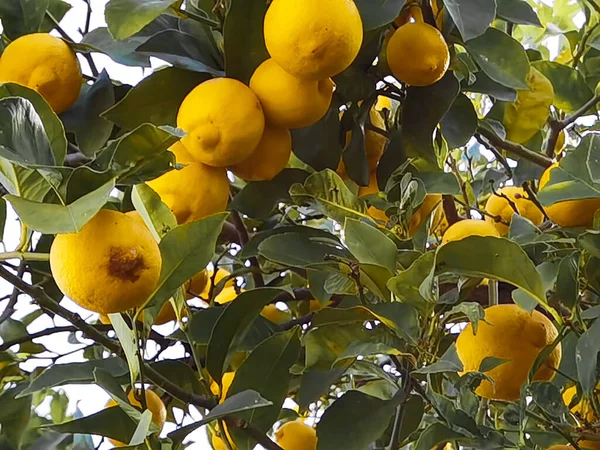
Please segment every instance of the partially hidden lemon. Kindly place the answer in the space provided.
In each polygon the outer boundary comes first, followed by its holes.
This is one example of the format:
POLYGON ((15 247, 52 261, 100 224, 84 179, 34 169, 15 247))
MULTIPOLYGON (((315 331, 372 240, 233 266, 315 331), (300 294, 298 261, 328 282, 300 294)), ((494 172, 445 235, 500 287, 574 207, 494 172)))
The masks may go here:
MULTIPOLYGON (((573 450, 573 447, 569 445, 555 445, 550 447, 546 450, 573 450)), ((582 443, 580 441, 579 445, 581 446, 582 443)), ((587 446, 586 448, 588 448, 587 446)))
POLYGON ((211 391, 215 396, 219 397, 219 403, 222 403, 225 399, 227 395, 228 391, 232 384, 235 376, 235 372, 226 372, 222 375, 221 384, 220 388, 218 383, 214 381, 211 384, 211 391))
POLYGON ((333 76, 343 71, 353 62, 361 47, 363 36, 363 29, 360 14, 353 0, 274 0, 267 11, 264 22, 264 36, 267 49, 271 57, 287 72, 299 78, 322 80, 333 76))
MULTIPOLYGON (((476 390, 477 395, 490 399, 512 401, 519 398, 521 386, 527 381, 528 375, 539 353, 556 339, 558 332, 555 326, 548 318, 538 311, 528 312, 513 304, 504 304, 490 307, 485 310, 485 322, 479 321, 476 335, 470 323, 460 334, 456 342, 457 353, 464 367, 463 373, 479 371, 481 362, 486 358, 493 357, 509 361, 496 367, 486 373, 495 383, 483 380, 476 390)), ((551 381, 555 374, 554 369, 559 366, 561 358, 561 347, 559 343, 553 350, 536 373, 534 379, 540 381, 551 381)))
MULTIPOLYGON (((431 214, 434 210, 434 209, 441 208, 442 197, 441 194, 429 194, 425 196, 425 197, 423 202, 417 211, 413 213, 409 221, 408 237, 412 237, 426 220, 430 218, 431 214)), ((431 228, 433 233, 434 230, 433 225, 431 228)))
POLYGON ((161 197, 162 202, 168 206, 176 217, 179 224, 188 223, 225 210, 229 197, 229 182, 225 168, 212 167, 194 160, 186 150, 182 143, 178 142, 169 149, 176 155, 178 163, 186 165, 181 169, 174 169, 155 179, 146 183, 161 197))
MULTIPOLYGON (((236 299, 238 295, 236 288, 236 278, 229 278, 225 283, 223 288, 214 299, 215 302, 219 304, 226 304, 236 299)), ((216 287, 223 279, 230 277, 231 273, 229 271, 220 268, 217 272, 214 281, 216 287)), ((207 300, 210 293, 211 283, 207 282, 206 286, 199 296, 205 300, 207 300)), ((213 276, 213 271, 208 271, 208 280, 210 281, 213 276)))
MULTIPOLYGON (((161 431, 167 418, 167 413, 166 408, 160 397, 152 391, 145 389, 145 395, 146 405, 148 409, 152 414, 152 421, 161 431)), ((132 390, 127 397, 131 405, 141 408, 142 406, 140 401, 136 398, 136 394, 132 390)), ((111 439, 110 442, 116 447, 122 447, 127 446, 127 444, 111 439)), ((107 403, 106 408, 114 407, 118 404, 112 399, 107 403)), ((141 395, 141 392, 137 391, 137 396, 141 395)))
POLYGON ((261 315, 270 321, 274 323, 280 324, 289 321, 291 318, 291 313, 288 309, 284 311, 280 309, 274 304, 269 304, 262 308, 261 315))
MULTIPOLYGON (((571 412, 579 417, 579 418, 591 423, 597 422, 598 418, 597 418, 593 408, 589 400, 579 399, 579 402, 571 407, 571 412)), ((564 391, 562 396, 564 401, 567 406, 570 406, 574 398, 577 394, 577 386, 574 385, 568 388, 564 391)), ((600 389, 600 384, 596 385, 596 390, 600 389)), ((598 395, 599 400, 600 399, 600 395, 598 395)))
POLYGON ((497 192, 502 195, 493 194, 488 199, 485 206, 485 211, 491 215, 500 217, 502 221, 498 222, 492 217, 486 216, 485 220, 495 226, 498 231, 501 235, 507 234, 509 230, 509 226, 504 223, 510 224, 515 211, 507 199, 501 195, 507 196, 515 206, 519 215, 530 220, 536 226, 541 224, 544 220, 544 216, 542 212, 533 201, 528 199, 528 194, 523 188, 514 186, 507 186, 502 188, 497 192))
MULTIPOLYGON (((570 200, 561 202, 545 207, 545 211, 551 220, 562 227, 592 227, 595 213, 600 207, 600 198, 590 198, 592 199, 570 200)), ((541 191, 551 178, 551 170, 559 165, 559 163, 554 163, 541 175, 539 185, 541 191)))
POLYGON ((58 115, 70 108, 78 98, 82 84, 82 74, 75 54, 63 40, 46 33, 34 33, 19 37, 10 43, 5 49, 0 59, 0 82, 14 82, 28 87, 38 92, 58 115))
POLYGON ((194 297, 200 297, 205 290, 208 283, 209 279, 208 271, 205 269, 196 275, 184 285, 186 293, 186 297, 188 300, 194 297))
POLYGON ((463 239, 470 236, 489 236, 500 237, 500 234, 495 226, 488 222, 481 220, 467 219, 455 223, 448 228, 444 234, 442 240, 442 244, 463 239))
MULTIPOLYGON (((213 433, 212 437, 211 438, 211 443, 214 450, 229 450, 229 448, 218 435, 213 433)), ((225 424, 224 426, 225 430, 224 431, 231 446, 232 450, 237 450, 237 446, 235 446, 232 442, 231 437, 225 424)))
POLYGON ((299 419, 299 420, 288 422, 281 426, 275 434, 276 443, 284 450, 316 450, 318 438, 317 437, 316 430, 299 419))
POLYGON ((246 181, 267 181, 272 179, 284 169, 288 162, 292 151, 292 138, 289 130, 267 124, 260 142, 254 152, 246 159, 230 168, 235 175, 246 181))
POLYGON ((407 23, 396 30, 390 39, 387 48, 387 62, 394 76, 401 82, 414 86, 429 86, 442 78, 448 69, 450 57, 448 47, 441 33, 434 27, 423 22, 420 8, 410 8, 415 17, 415 22, 407 23))
MULTIPOLYGON (((163 306, 155 318, 154 325, 162 325, 172 321, 178 320, 176 314, 171 302, 167 301, 163 306)), ((100 314, 99 319, 101 323, 106 325, 111 324, 110 318, 105 314, 100 314)), ((142 313, 141 311, 137 318, 138 320, 142 321, 142 313)))
POLYGON ((50 263, 53 276, 58 286, 64 294, 84 308, 99 313, 105 314, 122 312, 142 305, 153 291, 157 284, 161 268, 161 256, 158 244, 148 229, 136 220, 120 212, 102 209, 77 233, 58 234, 54 240, 50 252, 50 263))
POLYGON ((263 133, 265 120, 261 105, 255 94, 245 85, 239 81, 229 78, 215 78, 199 84, 187 95, 180 106, 177 117, 177 126, 188 134, 181 141, 191 156, 199 162, 216 167, 226 167, 240 162, 249 157, 258 144, 263 133))
MULTIPOLYGON (((369 181, 369 185, 365 187, 360 187, 358 193, 359 198, 378 193, 379 189, 376 174, 372 173, 369 181)), ((368 207, 368 214, 374 219, 383 222, 387 223, 389 219, 388 218, 385 212, 373 206, 368 207)))
POLYGON ((272 58, 263 62, 254 72, 249 84, 252 90, 260 100, 267 122, 279 127, 292 129, 303 128, 315 123, 326 114, 331 104, 334 87, 333 81, 329 78, 318 80, 302 79, 296 77, 283 70, 272 58))

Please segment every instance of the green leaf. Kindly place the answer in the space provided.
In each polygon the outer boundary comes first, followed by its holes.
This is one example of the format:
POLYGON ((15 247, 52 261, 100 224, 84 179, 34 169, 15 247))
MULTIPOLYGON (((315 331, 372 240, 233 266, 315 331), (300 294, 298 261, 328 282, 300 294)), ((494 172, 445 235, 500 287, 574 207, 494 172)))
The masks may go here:
POLYGON ((580 254, 577 253, 572 255, 564 257, 560 262, 556 285, 556 291, 557 297, 563 305, 569 308, 574 307, 577 303, 579 292, 578 279, 579 281, 579 272, 580 254))
POLYGON ((461 193, 460 187, 455 175, 450 173, 446 173, 441 171, 423 172, 419 172, 410 168, 409 168, 413 179, 417 179, 423 182, 423 186, 427 194, 437 194, 460 195, 461 193))
POLYGON ((149 56, 136 52, 137 47, 147 41, 150 36, 141 36, 137 35, 124 40, 115 40, 106 27, 100 27, 91 31, 84 36, 80 45, 84 50, 97 52, 107 54, 113 61, 127 66, 144 67, 150 67, 149 56))
POLYGON ((0 410, 0 425, 2 429, 2 437, 12 445, 12 448, 20 449, 30 420, 32 408, 32 396, 20 396, 20 394, 27 384, 21 383, 10 389, 4 389, 0 396, 0 401, 3 406, 0 410))
POLYGON ((267 2, 260 0, 231 0, 224 26, 224 47, 226 76, 237 79, 247 84, 256 68, 269 57, 264 40, 263 31, 264 17, 268 8, 267 2))
POLYGON ((217 239, 228 215, 227 213, 220 213, 174 228, 163 237, 159 245, 162 258, 162 267, 158 283, 154 291, 142 307, 149 316, 154 319, 164 304, 184 283, 203 270, 213 257, 217 239))
POLYGON ((47 137, 51 146, 56 164, 62 164, 67 152, 67 141, 64 128, 61 121, 41 95, 35 91, 25 86, 14 83, 0 83, 0 99, 8 97, 22 97, 30 101, 35 109, 40 118, 47 137))
POLYGON ((269 288, 259 288, 249 291, 243 292, 238 296, 234 302, 230 302, 226 307, 224 313, 218 318, 217 322, 212 331, 207 351, 206 362, 206 367, 214 380, 217 380, 220 386, 225 363, 229 349, 235 337, 244 334, 254 321, 264 306, 268 304, 278 295, 283 291, 279 289, 269 288))
POLYGON ((46 195, 51 188, 48 182, 37 170, 25 168, 0 157, 0 181, 10 194, 26 199, 34 201, 41 201, 46 195))
MULTIPOLYGON (((236 415, 266 433, 277 419, 284 401, 287 397, 291 378, 290 368, 295 364, 299 356, 301 348, 300 339, 300 327, 296 327, 288 331, 275 334, 257 346, 248 356, 236 371, 235 376, 227 395, 228 397, 248 389, 254 389, 264 398, 272 402, 272 406, 266 408, 254 409, 245 413, 236 415)), ((251 450, 255 447, 256 443, 245 431, 233 427, 230 431, 239 450, 251 450)))
POLYGON ((358 357, 365 357, 373 355, 392 355, 399 356, 403 353, 398 349, 381 342, 361 341, 363 342, 353 342, 348 345, 333 364, 334 368, 340 366, 344 367, 353 362, 358 357))
POLYGON ((142 414, 139 422, 129 442, 129 446, 138 445, 143 443, 147 435, 151 434, 150 428, 152 424, 152 418, 153 416, 150 410, 146 409, 142 414))
POLYGON ((355 0, 356 5, 360 13, 363 25, 365 31, 373 30, 393 22, 399 15, 407 0, 381 0, 374 2, 371 0, 355 0))
POLYGON ((396 269, 396 258, 397 248, 394 242, 374 226, 351 218, 347 218, 344 227, 344 238, 349 250, 357 259, 361 263, 374 264, 379 265, 388 269, 393 273, 396 269))
POLYGON ((310 369, 305 371, 302 376, 300 387, 295 399, 302 410, 307 409, 311 403, 315 402, 322 396, 328 393, 332 385, 336 383, 343 375, 346 371, 348 367, 337 367, 331 370, 320 370, 310 369))
POLYGON ((465 437, 461 434, 456 432, 439 422, 434 422, 427 427, 421 434, 415 446, 415 450, 429 450, 436 447, 437 445, 465 437))
POLYGON ((305 180, 304 184, 295 184, 290 187, 290 195, 292 199, 296 204, 301 205, 307 204, 311 207, 338 222, 343 223, 346 218, 365 219, 372 221, 366 212, 367 209, 364 201, 355 196, 336 173, 329 169, 311 175, 305 180))
POLYGON ((563 399, 559 388, 551 382, 539 381, 530 384, 529 389, 535 403, 550 416, 556 418, 562 418, 569 414, 569 411, 563 399))
POLYGON ((346 450, 364 450, 374 441, 381 437, 393 416, 398 404, 403 400, 402 396, 398 396, 392 400, 384 401, 357 391, 349 391, 336 400, 326 409, 317 426, 317 450, 336 450, 342 448, 346 450))
POLYGON ((466 144, 474 134, 476 130, 478 122, 477 114, 471 101, 465 94, 459 94, 450 108, 443 118, 440 123, 443 135, 447 142, 450 149, 458 148, 466 144))
POLYGON ((158 242, 170 231, 177 227, 177 222, 175 217, 171 211, 161 200, 160 196, 148 186, 144 184, 139 184, 134 186, 131 196, 133 205, 144 220, 148 227, 155 237, 158 242))
POLYGON ((495 28, 488 28, 484 34, 465 43, 465 45, 469 53, 485 73, 493 80, 504 86, 515 89, 528 89, 527 82, 527 76, 529 72, 529 62, 526 54, 521 44, 517 41, 505 33, 495 28))
POLYGON ((38 32, 43 22, 46 11, 49 5, 49 0, 14 0, 0 3, 0 16, 4 29, 4 33, 11 39, 15 39, 23 35, 38 32))
POLYGON ((485 313, 483 307, 479 303, 473 302, 462 302, 451 309, 445 316, 449 317, 456 314, 460 314, 466 316, 470 323, 472 323, 472 327, 475 334, 477 333, 478 328, 478 324, 480 320, 485 320, 485 313))
POLYGON ((100 114, 107 109, 114 105, 115 100, 113 86, 106 70, 103 70, 92 86, 84 85, 84 89, 75 104, 67 111, 60 116, 65 124, 67 131, 74 133, 78 145, 81 152, 88 156, 92 157, 104 146, 111 135, 113 128, 113 124, 101 117, 100 114))
POLYGON ((97 367, 94 371, 94 377, 97 384, 105 390, 121 409, 123 409, 134 422, 139 422, 142 415, 139 410, 130 404, 127 396, 118 381, 107 372, 97 367))
POLYGON ((433 145, 432 135, 441 120, 449 110, 459 92, 459 83, 450 70, 441 80, 430 86, 424 87, 408 87, 407 95, 402 105, 402 137, 405 154, 409 157, 422 157, 434 168, 438 168, 437 157, 433 145))
MULTIPOLYGON (((135 331, 130 328, 124 320, 120 313, 108 314, 113 328, 122 347, 125 354, 129 369, 131 384, 133 386, 140 372, 139 360, 137 356, 138 352, 138 348, 136 335, 135 331)), ((94 372, 99 371, 96 368, 94 372)), ((118 402, 118 401, 114 396, 113 398, 118 402)))
POLYGON ((413 306, 422 312, 429 311, 432 307, 432 303, 420 293, 419 287, 427 278, 430 274, 435 262, 435 256, 433 252, 429 252, 422 255, 406 270, 402 271, 396 276, 388 281, 387 285, 391 292, 395 295, 402 301, 407 303, 413 306))
POLYGON ((99 367, 116 378, 127 374, 128 370, 127 366, 121 358, 111 357, 106 359, 64 364, 57 364, 49 366, 35 378, 31 382, 23 391, 21 395, 26 395, 34 393, 40 390, 66 384, 81 384, 94 382, 94 370, 99 367))
POLYGON ((464 41, 467 41, 482 35, 488 28, 495 18, 496 14, 496 4, 495 0, 443 0, 445 8, 456 25, 464 41))
POLYGON ((497 16, 511 23, 525 25, 531 25, 539 27, 543 27, 536 13, 530 5, 525 0, 496 0, 497 5, 496 12, 497 16))
POLYGON ((124 98, 101 115, 125 130, 132 130, 145 123, 151 123, 155 125, 165 125, 176 126, 176 117, 180 104, 188 93, 199 84, 211 78, 209 74, 190 71, 173 67, 168 67, 156 71, 129 91, 124 98))
POLYGON ((493 370, 493 369, 502 365, 510 361, 510 359, 505 359, 489 356, 484 358, 481 362, 478 370, 480 373, 484 373, 493 370))
POLYGON ((554 101, 554 105, 561 110, 567 113, 574 113, 593 97, 593 93, 586 83, 584 78, 579 72, 572 68, 555 62, 547 61, 538 61, 532 64, 538 70, 552 82, 555 95, 554 101))
POLYGON ((31 229, 45 234, 74 233, 79 231, 106 203, 115 184, 114 178, 99 188, 82 197, 68 205, 64 205, 36 202, 12 195, 8 195, 4 198, 9 201, 22 221, 31 229))
POLYGON ((177 2, 173 0, 110 0, 105 8, 105 16, 109 31, 116 40, 120 40, 128 38, 138 32, 155 19, 173 4, 177 2))
POLYGON ((596 386, 596 371, 598 355, 600 348, 600 320, 596 319, 590 327, 582 334, 577 343, 575 357, 577 368, 577 376, 583 390, 586 395, 593 394, 596 386))
POLYGON ((516 99, 516 90, 506 87, 490 78, 485 72, 480 71, 475 74, 475 82, 468 84, 463 80, 462 87, 462 92, 471 92, 487 94, 499 101, 514 102, 516 99))

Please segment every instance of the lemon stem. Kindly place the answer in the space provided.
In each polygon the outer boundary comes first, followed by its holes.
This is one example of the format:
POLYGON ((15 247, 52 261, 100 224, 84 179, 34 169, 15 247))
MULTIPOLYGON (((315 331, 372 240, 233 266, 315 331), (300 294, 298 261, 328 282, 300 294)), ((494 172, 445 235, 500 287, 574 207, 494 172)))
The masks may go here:
POLYGON ((415 5, 410 7, 409 12, 410 16, 414 19, 416 23, 423 23, 424 21, 422 11, 420 7, 415 5))
POLYGON ((0 253, 0 261, 4 261, 12 259, 18 259, 32 261, 48 261, 50 255, 47 253, 42 253, 22 252, 16 251, 14 252, 10 252, 0 253))

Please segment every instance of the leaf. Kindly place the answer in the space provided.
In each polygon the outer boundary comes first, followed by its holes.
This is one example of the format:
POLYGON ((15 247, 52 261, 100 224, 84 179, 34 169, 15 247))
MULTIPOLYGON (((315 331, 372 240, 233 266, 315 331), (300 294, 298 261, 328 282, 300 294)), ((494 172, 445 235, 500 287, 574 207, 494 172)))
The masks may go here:
POLYGON ((415 445, 415 450, 429 450, 437 446, 437 445, 465 437, 461 434, 456 432, 439 422, 434 422, 427 427, 421 434, 415 445))
POLYGON ((140 215, 144 220, 148 227, 155 237, 158 242, 170 231, 177 227, 177 222, 175 217, 171 211, 161 200, 160 196, 145 184, 139 184, 134 186, 131 196, 133 204, 140 215))
POLYGON ((118 381, 107 372, 97 367, 94 371, 94 377, 97 385, 103 388, 123 411, 125 411, 130 418, 136 423, 140 421, 142 414, 138 409, 130 404, 128 398, 122 388, 118 381))
POLYGON ((469 321, 472 325, 473 331, 476 335, 478 328, 478 324, 480 320, 485 320, 485 313, 483 307, 479 303, 473 302, 463 302, 453 307, 447 314, 446 312, 446 317, 449 317, 455 314, 461 314, 466 316, 469 321))
POLYGON ((366 213, 367 208, 365 202, 353 194, 338 175, 329 169, 311 175, 305 180, 304 184, 295 184, 290 187, 290 195, 293 202, 299 205, 309 204, 309 206, 342 224, 347 217, 358 219, 365 218, 370 221, 370 217, 366 213))
POLYGON ((496 14, 496 4, 495 0, 444 0, 443 2, 446 10, 456 25, 464 41, 467 41, 482 35, 488 28, 495 18, 496 14))
POLYGON ((422 181, 426 194, 437 194, 460 195, 461 193, 460 187, 454 174, 437 171, 427 172, 423 171, 421 172, 413 170, 409 167, 413 179, 417 179, 422 181))
POLYGON ((535 403, 550 416, 556 418, 562 418, 570 413, 558 387, 552 383, 543 381, 538 381, 530 384, 529 389, 535 403))
POLYGON ((382 0, 375 2, 371 0, 355 0, 356 5, 360 13, 363 25, 365 31, 373 30, 393 22, 399 15, 407 0, 382 0))
POLYGON ((125 130, 132 130, 145 123, 151 123, 158 126, 163 125, 176 126, 176 118, 179 106, 187 94, 199 84, 211 78, 209 74, 190 71, 173 67, 168 67, 156 71, 129 91, 124 98, 101 115, 125 130))
POLYGON ((443 135, 447 142, 450 149, 458 148, 466 144, 476 131, 478 119, 473 104, 469 98, 463 94, 459 94, 455 99, 447 113, 444 116, 440 123, 443 135))
MULTIPOLYGON (((272 402, 272 406, 253 410, 237 415, 263 432, 267 432, 277 419, 284 401, 287 396, 292 376, 289 369, 296 363, 301 350, 300 337, 300 327, 296 327, 291 330, 276 334, 265 340, 254 349, 235 372, 235 377, 227 394, 228 397, 248 389, 254 389, 264 398, 272 402)), ((235 428, 230 431, 238 449, 252 450, 256 443, 245 431, 235 428)))
POLYGON ((12 195, 7 195, 3 198, 9 201, 19 217, 30 229, 46 234, 71 233, 78 232, 106 203, 115 185, 114 178, 99 188, 82 197, 68 205, 64 205, 36 202, 12 195))
POLYGON ((41 95, 35 91, 25 86, 14 83, 0 83, 0 99, 11 97, 22 97, 30 101, 41 120, 45 133, 53 152, 56 164, 62 164, 67 152, 67 141, 64 128, 61 121, 41 95))
POLYGON ((159 244, 162 260, 162 267, 158 283, 154 291, 142 307, 149 316, 154 319, 164 304, 184 283, 203 270, 213 257, 217 239, 228 213, 220 213, 174 228, 163 237, 159 244))
POLYGON ((596 319, 590 327, 582 334, 577 343, 575 357, 577 368, 577 376, 584 393, 587 395, 593 394, 596 384, 596 371, 598 355, 600 348, 600 320, 596 319))
POLYGON ((576 70, 556 62, 546 61, 538 61, 531 64, 547 78, 549 79, 553 86, 555 95, 554 105, 561 110, 567 113, 574 113, 593 97, 593 93, 587 85, 583 76, 576 70))
POLYGON ((373 226, 369 224, 353 219, 347 217, 344 227, 344 239, 349 250, 357 259, 361 263, 374 264, 379 265, 388 269, 393 273, 396 269, 396 258, 397 248, 394 242, 383 233, 373 226))
POLYGON ((429 311, 433 306, 430 301, 421 294, 419 287, 427 278, 430 274, 435 262, 435 256, 433 252, 429 252, 422 255, 406 270, 399 272, 398 275, 392 278, 388 281, 387 285, 391 292, 395 295, 402 301, 407 303, 413 306, 422 312, 429 311))
POLYGON ((297 183, 304 183, 309 174, 302 169, 285 168, 270 181, 249 182, 244 187, 233 199, 229 205, 229 209, 238 211, 252 218, 261 219, 267 217, 280 202, 290 201, 290 196, 289 191, 291 186, 297 183))
POLYGON ((574 307, 577 303, 579 292, 578 285, 579 273, 580 253, 576 253, 565 257, 560 261, 558 274, 556 284, 556 294, 561 303, 567 307, 570 308, 574 307))
POLYGON ((88 361, 63 364, 55 364, 48 367, 35 378, 31 382, 23 391, 21 395, 26 395, 34 393, 40 390, 66 384, 75 384, 90 383, 94 382, 94 370, 99 367, 116 378, 127 374, 128 370, 127 366, 120 357, 111 357, 106 359, 88 361))
POLYGON ((332 385, 336 383, 343 375, 346 371, 348 367, 337 367, 330 370, 320 370, 310 369, 305 371, 302 376, 299 390, 295 398, 295 400, 302 410, 307 409, 311 403, 315 402, 322 396, 328 393, 332 385))
POLYGON ((436 168, 438 167, 436 154, 433 145, 432 135, 434 130, 450 108, 459 92, 459 83, 450 70, 440 81, 430 86, 424 87, 408 87, 407 95, 402 105, 402 137, 405 155, 409 157, 422 157, 431 165, 436 168))
POLYGON ((260 288, 249 291, 243 292, 238 296, 234 302, 230 302, 226 307, 224 313, 218 318, 217 322, 212 331, 207 351, 206 360, 206 368, 214 380, 218 380, 219 384, 222 377, 223 371, 229 348, 237 335, 241 335, 248 329, 264 306, 268 304, 278 295, 282 292, 280 289, 268 288, 260 288))
POLYGON ((442 360, 436 361, 438 362, 433 363, 414 371, 414 373, 423 374, 431 374, 451 372, 459 372, 463 370, 463 368, 452 361, 442 360))
MULTIPOLYGON (((122 347, 125 354, 129 369, 131 384, 133 386, 140 372, 139 360, 137 356, 139 350, 135 331, 129 328, 120 313, 108 314, 113 328, 122 347)), ((113 397, 118 403, 117 398, 113 397)), ((96 372, 99 369, 95 369, 96 372)))
POLYGON ((531 25, 539 27, 543 27, 536 13, 530 5, 525 0, 496 0, 497 5, 496 12, 497 16, 511 23, 525 25, 531 25))
POLYGON ((317 426, 317 450, 336 450, 341 448, 347 450, 364 450, 374 441, 381 437, 389 423, 399 402, 403 400, 402 396, 397 396, 393 400, 384 401, 357 391, 349 391, 336 400, 326 409, 317 426))
POLYGON ((144 43, 151 36, 142 36, 136 35, 124 40, 115 40, 106 27, 100 27, 91 31, 84 36, 80 45, 89 51, 95 51, 106 54, 114 61, 127 66, 150 67, 149 56, 136 52, 137 47, 144 43))
POLYGON ((237 79, 247 84, 256 68, 269 57, 264 40, 263 31, 264 17, 268 8, 267 2, 260 0, 232 0, 224 23, 224 47, 226 76, 237 79))
POLYGON ((12 445, 12 448, 20 449, 31 417, 32 405, 32 396, 20 396, 23 389, 27 384, 21 383, 10 389, 4 389, 0 396, 0 401, 3 406, 0 409, 0 425, 2 429, 2 437, 12 445))
POLYGON ((49 0, 13 0, 0 3, 0 16, 6 35, 13 40, 23 35, 33 33, 40 31, 44 19, 45 13, 49 6, 49 0))
POLYGON ((152 423, 152 412, 147 408, 142 414, 139 422, 129 442, 130 446, 142 444, 145 440, 146 436, 150 434, 150 427, 152 423))
POLYGON ((105 8, 105 16, 109 31, 116 40, 122 40, 130 37, 139 31, 155 19, 173 4, 177 2, 173 0, 110 0, 105 8))
POLYGON ((478 371, 481 373, 485 373, 510 361, 510 359, 505 359, 489 356, 483 359, 480 364, 478 371))
POLYGON ((529 71, 529 62, 526 54, 521 44, 505 33, 495 28, 488 28, 484 34, 465 43, 466 49, 481 68, 492 80, 497 82, 506 87, 516 89, 527 89, 527 75, 529 71))

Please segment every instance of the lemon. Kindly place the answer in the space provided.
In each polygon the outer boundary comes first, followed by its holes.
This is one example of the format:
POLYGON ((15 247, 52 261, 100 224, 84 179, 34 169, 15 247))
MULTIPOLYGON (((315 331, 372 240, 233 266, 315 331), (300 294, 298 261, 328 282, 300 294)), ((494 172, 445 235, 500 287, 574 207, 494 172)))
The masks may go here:
MULTIPOLYGON (((146 405, 148 409, 152 414, 152 421, 161 431, 167 418, 167 413, 166 408, 160 397, 152 391, 145 389, 145 395, 146 405)), ((132 390, 127 397, 131 405, 141 408, 142 406, 140 401, 136 397, 133 390, 132 390)), ((128 445, 111 439, 110 439, 110 442, 116 447, 123 447, 128 445)), ((114 407, 118 404, 112 399, 107 403, 106 408, 114 407)), ((137 396, 141 395, 141 391, 137 391, 137 396)))
MULTIPOLYGON (((499 190, 498 193, 504 195, 509 198, 516 207, 519 215, 530 220, 536 226, 541 224, 544 220, 544 216, 541 210, 537 207, 533 201, 529 200, 527 192, 522 187, 508 186, 499 190)), ((499 195, 492 194, 487 201, 484 210, 493 216, 499 216, 502 220, 502 222, 496 222, 493 217, 486 216, 485 220, 496 228, 501 235, 507 234, 509 230, 509 226, 505 225, 503 222, 510 223, 515 212, 507 199, 499 195)))
MULTIPOLYGON (((579 403, 571 407, 571 412, 576 415, 580 418, 588 422, 593 423, 597 421, 597 418, 592 406, 588 400, 584 400, 580 399, 579 403)), ((562 396, 565 403, 568 407, 570 405, 573 399, 577 394, 577 386, 571 386, 564 391, 562 396)), ((600 384, 596 386, 596 390, 600 389, 600 384)))
POLYGON ((4 51, 0 59, 0 82, 14 82, 28 87, 38 92, 47 102, 55 112, 59 114, 69 109, 78 98, 82 83, 82 75, 76 56, 70 48, 63 40, 46 33, 35 33, 22 36, 11 42, 4 51))
MULTIPOLYGON (((478 371, 483 360, 489 356, 509 361, 485 373, 494 381, 494 385, 485 379, 476 390, 477 395, 490 399, 512 401, 519 398, 521 387, 525 382, 538 354, 558 336, 558 332, 552 322, 541 313, 534 310, 531 314, 513 303, 488 307, 485 312, 485 322, 479 321, 478 332, 474 334, 472 324, 468 324, 460 334, 456 342, 457 353, 464 367, 464 373, 478 371)), ((534 379, 540 381, 551 381, 555 374, 553 368, 558 368, 561 358, 561 348, 560 343, 549 355, 535 375, 534 379)))
POLYGON ((423 22, 420 7, 410 8, 416 22, 407 23, 396 30, 388 42, 387 51, 387 62, 394 76, 401 82, 414 86, 429 86, 442 78, 448 69, 450 57, 448 47, 441 33, 434 27, 423 22))
POLYGON ((225 399, 227 395, 228 391, 232 384, 235 376, 235 372, 225 372, 222 376, 222 383, 221 388, 214 380, 211 384, 211 391, 215 396, 219 397, 219 403, 222 403, 225 399))
POLYGON ((264 307, 261 312, 261 315, 270 321, 278 324, 286 322, 291 319, 291 314, 289 310, 283 311, 278 308, 275 304, 269 304, 264 307))
MULTIPOLYGON (((369 184, 367 187, 360 187, 358 194, 359 198, 378 193, 379 191, 377 179, 375 173, 372 173, 370 177, 369 184)), ((368 209, 368 214, 374 219, 383 222, 387 223, 389 219, 385 213, 385 212, 371 205, 368 209)))
POLYGON ((353 62, 361 47, 363 36, 362 21, 358 10, 353 0, 274 0, 267 11, 264 22, 264 36, 267 49, 270 55, 286 72, 299 78, 321 80, 331 77, 343 71, 353 62))
POLYGON ((226 167, 240 162, 249 157, 260 141, 264 128, 264 115, 258 98, 248 87, 239 81, 229 78, 216 78, 204 82, 193 89, 185 98, 180 106, 177 117, 177 125, 188 134, 181 141, 191 156, 199 162, 216 167, 226 167))
POLYGON ((142 305, 155 288, 160 274, 161 266, 161 255, 158 245, 149 230, 136 220, 120 212, 102 209, 77 233, 58 234, 53 242, 50 252, 50 263, 53 276, 58 286, 64 294, 84 308, 99 313, 105 314, 122 312, 142 305))
MULTIPOLYGON (((546 450, 573 450, 573 447, 572 447, 568 445, 555 445, 550 447, 546 450)), ((580 446, 584 443, 580 442, 579 444, 580 446)), ((592 447, 585 447, 588 448, 594 448, 592 447)))
POLYGON ((566 133, 564 129, 559 132, 555 146, 554 151, 556 155, 560 154, 563 149, 565 148, 566 142, 566 133))
POLYGON ((276 443, 284 450, 316 450, 317 446, 317 439, 316 430, 310 426, 306 424, 301 420, 294 421, 288 422, 281 426, 275 434, 276 443))
POLYGON ((186 165, 181 169, 175 169, 147 183, 161 198, 162 202, 168 206, 175 216, 179 224, 188 223, 225 210, 229 197, 229 182, 225 168, 213 167, 194 161, 180 141, 174 145, 170 149, 176 156, 178 163, 186 165))
POLYGON ((301 79, 289 74, 284 70, 272 59, 267 59, 255 71, 250 81, 250 87, 260 100, 267 122, 279 127, 293 129, 306 127, 320 120, 327 112, 331 103, 334 87, 333 81, 329 78, 318 80, 301 79))
MULTIPOLYGON (((220 437, 215 434, 213 434, 211 438, 211 443, 214 450, 230 450, 227 446, 223 441, 221 437, 220 437)), ((237 447, 231 442, 231 438, 226 426, 224 426, 225 428, 225 432, 230 443, 231 447, 233 450, 237 450, 237 447)))
MULTIPOLYGON (((216 297, 214 301, 219 304, 226 304, 236 299, 238 295, 236 288, 236 282, 235 278, 230 278, 225 283, 223 288, 216 297)), ((223 279, 230 277, 231 273, 224 269, 218 269, 214 282, 216 287, 223 279)), ((199 296, 206 300, 207 300, 210 293, 211 283, 208 281, 206 286, 199 296)), ((213 273, 212 271, 208 271, 208 280, 212 280, 213 273)))
MULTIPOLYGON (((178 319, 173 308, 172 303, 168 300, 163 306, 155 318, 154 325, 162 325, 167 323, 178 319)), ((107 325, 111 324, 110 318, 105 314, 100 314, 99 319, 101 323, 107 325)), ((141 312, 136 319, 141 321, 142 317, 141 312)))
MULTIPOLYGON (((409 223, 408 236, 412 237, 422 225, 424 221, 428 219, 433 211, 441 207, 442 198, 441 194, 430 194, 425 196, 425 198, 419 209, 410 217, 409 223)), ((433 233, 435 229, 432 225, 431 229, 433 233)))
POLYGON ((443 235, 442 244, 463 239, 470 236, 488 236, 501 237, 495 226, 488 222, 480 220, 467 219, 455 223, 449 227, 443 235))
POLYGON ((283 170, 287 164, 291 154, 292 148, 292 140, 291 135, 288 129, 277 127, 267 124, 262 137, 255 151, 246 159, 230 168, 235 175, 246 181, 267 181, 272 179, 283 170))
POLYGON ((186 296, 188 300, 194 297, 198 297, 202 295, 206 288, 208 283, 209 279, 208 271, 205 269, 196 275, 184 285, 186 292, 186 296))
MULTIPOLYGON (((590 198, 592 199, 570 200, 561 202, 545 207, 545 211, 551 220, 562 227, 592 227, 595 213, 600 207, 600 198, 590 198)), ((550 179, 550 173, 553 168, 557 167, 559 163, 555 163, 542 174, 539 183, 540 190, 543 189, 550 179)))

